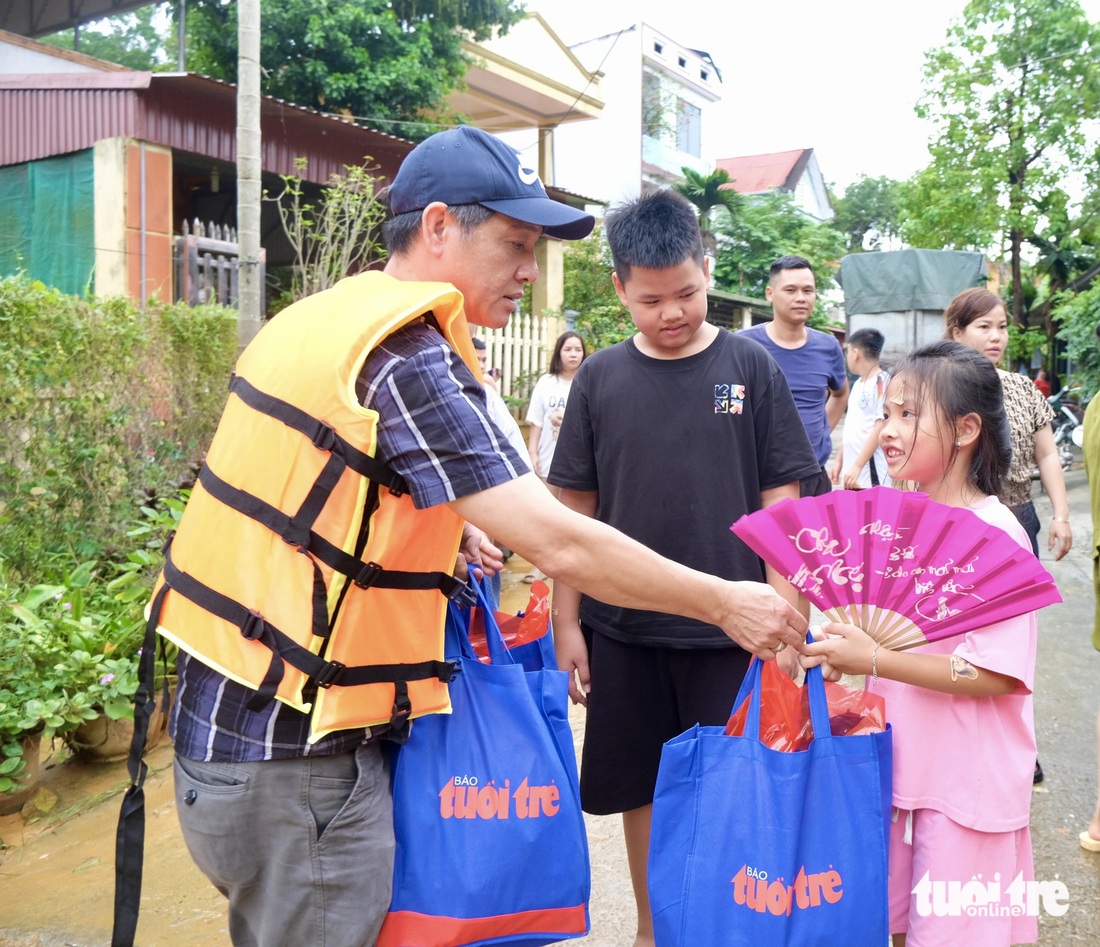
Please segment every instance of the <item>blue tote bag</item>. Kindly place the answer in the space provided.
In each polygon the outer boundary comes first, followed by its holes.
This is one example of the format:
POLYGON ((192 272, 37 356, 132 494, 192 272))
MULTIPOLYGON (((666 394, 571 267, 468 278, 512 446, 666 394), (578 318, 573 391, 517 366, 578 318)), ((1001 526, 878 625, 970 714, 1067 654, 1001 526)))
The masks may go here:
MULTIPOLYGON (((571 730, 568 723, 568 676, 554 667, 552 646, 541 650, 549 666, 529 671, 504 648, 491 607, 479 586, 480 607, 484 610, 491 663, 479 662, 469 642, 469 610, 449 606, 446 635, 448 660, 457 660, 459 670, 449 688, 453 711, 414 720, 409 740, 397 753, 393 769, 394 818, 396 846, 393 896, 377 947, 459 947, 463 945, 508 945, 536 947, 587 934, 590 869, 571 730)), ((529 668, 534 662, 530 647, 524 657, 529 668)))
POLYGON ((649 893, 658 947, 801 947, 833 945, 881 947, 888 943, 887 857, 891 807, 892 737, 889 727, 881 733, 836 737, 831 733, 825 687, 818 667, 805 674, 814 738, 807 749, 797 752, 774 751, 760 741, 760 661, 754 658, 733 707, 752 693, 743 737, 727 736, 723 727, 695 727, 664 744, 655 793, 649 861, 649 893))

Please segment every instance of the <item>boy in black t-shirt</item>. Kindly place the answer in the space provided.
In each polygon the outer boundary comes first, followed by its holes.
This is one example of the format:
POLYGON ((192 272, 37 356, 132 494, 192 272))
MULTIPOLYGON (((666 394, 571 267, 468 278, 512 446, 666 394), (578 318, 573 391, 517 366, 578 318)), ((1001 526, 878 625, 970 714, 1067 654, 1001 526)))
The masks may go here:
MULTIPOLYGON (((634 337, 588 357, 575 377, 549 477, 566 505, 612 525, 666 557, 734 581, 769 582, 807 614, 806 603, 731 532, 729 526, 742 515, 799 494, 799 480, 820 470, 783 374, 762 347, 706 322, 708 271, 693 205, 671 191, 660 191, 623 204, 606 215, 605 230, 614 261, 613 283, 638 330, 634 337)), ((607 605, 556 581, 554 629, 559 666, 570 674, 572 699, 588 707, 581 773, 582 807, 592 814, 622 813, 629 865, 638 911, 637 947, 654 944, 646 875, 653 791, 663 743, 695 724, 724 725, 751 655, 715 626, 689 619, 607 605)), ((780 659, 795 668, 797 656, 791 649, 780 659)))

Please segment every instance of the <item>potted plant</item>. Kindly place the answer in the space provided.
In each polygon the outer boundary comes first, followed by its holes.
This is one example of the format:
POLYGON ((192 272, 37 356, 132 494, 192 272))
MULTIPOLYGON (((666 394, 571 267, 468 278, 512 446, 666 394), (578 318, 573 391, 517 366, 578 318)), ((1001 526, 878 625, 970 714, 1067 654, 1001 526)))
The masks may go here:
MULTIPOLYGON (((50 603, 43 603, 38 613, 46 614, 67 643, 67 652, 54 670, 64 682, 70 705, 70 718, 79 717, 80 721, 60 734, 74 752, 85 759, 108 760, 126 757, 133 731, 134 704, 145 629, 144 607, 151 584, 152 556, 143 548, 131 554, 123 565, 84 562, 65 577, 65 584, 50 603)), ((166 732, 166 715, 158 704, 158 713, 150 723, 149 744, 154 744, 166 732)), ((165 661, 156 668, 155 693, 159 696, 174 673, 174 665, 165 661)))
MULTIPOLYGON (((120 739, 128 745, 145 625, 143 613, 155 576, 163 560, 162 542, 182 514, 186 493, 142 509, 141 520, 126 534, 136 545, 123 562, 88 561, 56 572, 58 581, 27 588, 9 584, 7 571, 0 559, 0 803, 14 792, 25 790, 38 756, 24 744, 27 740, 60 738, 80 753, 106 742, 93 728, 107 729, 112 721, 125 721, 120 739)), ((161 693, 171 686, 174 673, 174 655, 166 652, 164 662, 158 661, 154 692, 161 710, 161 693)), ((167 730, 164 714, 151 721, 150 740, 158 739, 167 730)))

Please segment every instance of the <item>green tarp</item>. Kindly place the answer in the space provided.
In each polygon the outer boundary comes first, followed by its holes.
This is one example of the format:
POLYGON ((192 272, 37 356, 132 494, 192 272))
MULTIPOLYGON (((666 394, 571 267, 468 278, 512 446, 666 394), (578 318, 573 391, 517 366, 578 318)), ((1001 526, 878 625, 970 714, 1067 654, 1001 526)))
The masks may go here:
POLYGON ((0 276, 21 272, 65 293, 83 295, 91 286, 95 262, 94 217, 94 174, 93 153, 90 149, 68 155, 0 168, 0 276))
POLYGON ((987 273, 985 258, 978 252, 909 249, 897 251, 861 253, 843 256, 837 278, 844 291, 844 307, 847 315, 918 310, 942 311, 960 291, 984 283, 987 273))

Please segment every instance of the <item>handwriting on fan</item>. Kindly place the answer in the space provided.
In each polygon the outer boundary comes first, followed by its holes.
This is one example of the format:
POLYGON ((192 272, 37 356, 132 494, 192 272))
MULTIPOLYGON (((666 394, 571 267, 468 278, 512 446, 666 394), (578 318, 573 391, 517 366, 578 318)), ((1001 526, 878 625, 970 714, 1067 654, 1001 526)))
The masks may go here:
POLYGON ((787 578, 796 587, 803 591, 818 593, 826 581, 838 585, 851 585, 854 592, 861 592, 864 578, 864 567, 862 562, 850 566, 843 559, 851 547, 850 541, 843 545, 840 541, 831 537, 827 527, 816 529, 804 528, 791 538, 800 552, 805 553, 813 552, 829 558, 812 570, 805 564, 800 565, 796 574, 787 578))
MULTIPOLYGON (((969 586, 959 586, 953 576, 974 573, 976 558, 960 565, 950 558, 946 562, 915 564, 919 547, 897 543, 904 531, 879 520, 860 528, 860 533, 892 544, 886 559, 890 562, 878 573, 888 579, 914 579, 914 592, 934 600, 937 592, 966 597, 976 597, 969 586)), ((813 568, 802 563, 795 574, 787 578, 795 587, 808 594, 819 594, 826 582, 837 586, 850 585, 853 592, 861 593, 867 568, 863 561, 850 563, 845 559, 852 547, 851 541, 833 538, 827 527, 804 527, 790 538, 799 552, 816 554, 823 560, 813 568)), ((935 620, 942 620, 954 611, 941 596, 926 617, 935 620)))

